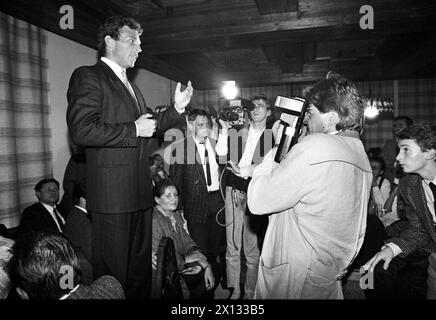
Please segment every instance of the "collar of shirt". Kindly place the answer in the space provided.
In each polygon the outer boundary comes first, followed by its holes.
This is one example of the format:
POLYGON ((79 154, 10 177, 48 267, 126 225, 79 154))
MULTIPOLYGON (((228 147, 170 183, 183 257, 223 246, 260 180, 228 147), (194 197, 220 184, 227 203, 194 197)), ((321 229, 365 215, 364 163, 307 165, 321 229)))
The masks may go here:
MULTIPOLYGON (((59 231, 62 232, 61 228, 58 224, 57 218, 55 216, 54 209, 56 206, 53 207, 47 204, 40 202, 49 212, 58 227, 59 231)), ((61 223, 65 224, 65 221, 61 214, 58 211, 58 218, 63 222, 61 223)))
POLYGON ((436 185, 436 175, 435 177, 432 181, 425 179, 422 180, 428 185, 430 184, 428 183, 432 183, 431 182, 436 185))
POLYGON ((199 145, 203 145, 208 144, 209 141, 209 137, 206 138, 205 143, 201 143, 193 134, 193 138, 197 146, 199 145))
POLYGON ((52 215, 54 212, 54 206, 53 206, 40 202, 52 215))
POLYGON ((84 208, 77 205, 75 205, 75 207, 82 211, 86 213, 89 213, 86 211, 88 210, 84 208))
POLYGON ((60 298, 58 299, 60 300, 64 300, 69 297, 72 293, 76 291, 80 285, 79 283, 78 285, 77 285, 68 293, 64 295, 60 298))
POLYGON ((125 72, 125 69, 123 68, 115 62, 105 57, 101 57, 101 61, 102 61, 108 65, 122 82, 123 81, 122 74, 123 69, 125 72))
POLYGON ((436 184, 436 176, 432 181, 424 179, 422 179, 422 185, 427 203, 427 207, 431 214, 433 219, 433 221, 436 225, 436 217, 435 208, 434 204, 436 200, 434 197, 433 193, 429 184, 431 182, 435 184, 436 184))

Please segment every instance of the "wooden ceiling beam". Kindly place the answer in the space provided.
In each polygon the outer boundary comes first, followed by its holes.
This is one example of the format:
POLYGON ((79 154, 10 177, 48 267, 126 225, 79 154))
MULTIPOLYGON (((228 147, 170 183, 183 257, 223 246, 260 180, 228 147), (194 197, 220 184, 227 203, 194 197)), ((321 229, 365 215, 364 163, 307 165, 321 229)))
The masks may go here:
MULTIPOLYGON (((38 0, 29 1, 25 0, 15 0, 12 2, 6 2, 2 4, 2 12, 59 35, 71 40, 77 42, 93 49, 97 49, 97 35, 99 26, 102 22, 97 19, 105 14, 100 11, 88 11, 88 7, 77 0, 70 2, 74 10, 74 29, 68 29, 64 30, 60 28, 59 21, 62 15, 59 11, 62 2, 55 0, 48 1, 38 0), (81 5, 74 5, 79 3, 81 5)), ((165 62, 143 51, 140 55, 136 63, 136 67, 143 68, 168 78, 175 81, 187 82, 184 71, 165 62)))
POLYGON ((231 35, 224 33, 218 36, 204 35, 195 38, 182 40, 175 37, 169 37, 159 40, 150 38, 146 35, 142 35, 143 48, 152 54, 157 54, 177 52, 203 51, 220 49, 248 48, 272 44, 285 41, 296 42, 310 42, 340 40, 356 40, 381 39, 389 36, 393 34, 409 32, 419 32, 429 30, 436 31, 436 24, 432 21, 436 20, 436 10, 434 16, 429 19, 415 18, 408 19, 407 22, 402 21, 384 22, 377 22, 377 28, 370 30, 361 30, 357 24, 339 26, 321 27, 293 30, 284 30, 272 32, 264 32, 235 35, 231 35))
POLYGON ((429 54, 436 52, 436 33, 432 32, 428 32, 420 34, 411 33, 394 36, 386 40, 385 44, 380 49, 378 53, 383 63, 383 72, 397 77, 405 77, 413 75, 413 73, 436 61, 436 54, 429 54))
POLYGON ((255 0, 258 9, 261 15, 274 14, 286 12, 296 12, 298 9, 298 0, 255 0))
MULTIPOLYGON (((141 19, 141 23, 147 43, 151 44, 169 39, 179 41, 183 40, 204 39, 223 36, 231 36, 290 30, 311 29, 325 27, 334 27, 355 26, 359 29, 359 21, 362 16, 359 12, 360 5, 356 5, 348 10, 314 14, 292 12, 263 16, 259 15, 256 8, 252 8, 241 10, 210 12, 206 14, 194 15, 187 17, 173 17, 157 21, 141 19)), ((374 8, 376 16, 375 29, 381 27, 388 22, 396 21, 406 23, 410 20, 425 19, 432 20, 436 15, 436 4, 417 6, 409 11, 402 7, 380 10, 374 8)))

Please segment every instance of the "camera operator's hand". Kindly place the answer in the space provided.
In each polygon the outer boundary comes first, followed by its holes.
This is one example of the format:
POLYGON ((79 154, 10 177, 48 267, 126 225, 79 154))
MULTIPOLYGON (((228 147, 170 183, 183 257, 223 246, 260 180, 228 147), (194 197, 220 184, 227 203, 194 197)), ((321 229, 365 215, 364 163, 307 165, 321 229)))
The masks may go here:
POLYGON ((220 129, 224 132, 227 132, 229 127, 228 123, 225 121, 219 118, 218 121, 221 126, 222 129, 220 129))
POLYGON ((226 165, 226 169, 231 171, 233 173, 239 175, 240 173, 240 169, 238 165, 239 164, 237 164, 230 160, 229 162, 228 160, 228 163, 230 166, 231 167, 227 166, 226 165))
POLYGON ((154 119, 150 119, 153 115, 148 113, 139 117, 135 122, 137 129, 137 133, 138 137, 151 137, 154 133, 156 130, 157 121, 154 119))

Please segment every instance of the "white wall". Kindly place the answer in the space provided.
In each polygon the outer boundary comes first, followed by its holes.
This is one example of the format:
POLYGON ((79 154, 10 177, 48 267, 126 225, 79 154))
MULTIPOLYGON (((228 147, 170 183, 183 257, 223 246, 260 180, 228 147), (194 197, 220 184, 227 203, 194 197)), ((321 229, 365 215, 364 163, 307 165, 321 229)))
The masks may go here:
MULTIPOLYGON (((73 70, 80 65, 91 65, 95 63, 96 59, 96 50, 94 50, 47 31, 47 44, 46 53, 49 64, 48 73, 48 80, 50 88, 49 93, 49 103, 51 111, 50 118, 50 124, 52 132, 51 143, 51 149, 53 153, 53 162, 52 164, 54 177, 62 184, 65 168, 70 156, 66 120, 67 101, 66 94, 70 77, 73 70)), ((63 192, 61 187, 61 193, 63 192)))
MULTIPOLYGON (((51 144, 51 149, 53 153, 53 175, 62 185, 64 172, 70 156, 68 141, 68 132, 66 122, 66 117, 67 103, 66 94, 71 74, 76 67, 83 65, 93 65, 97 60, 96 50, 94 50, 50 32, 47 32, 48 41, 46 51, 49 64, 48 73, 48 80, 50 88, 49 95, 49 103, 51 110, 50 118, 49 118, 52 131, 51 144)), ((133 79, 142 92, 149 107, 153 108, 159 105, 169 104, 170 100, 170 80, 143 69, 138 69, 135 74, 133 79)), ((173 82, 172 89, 174 90, 175 86, 173 82)), ((60 191, 62 196, 63 190, 60 191)))

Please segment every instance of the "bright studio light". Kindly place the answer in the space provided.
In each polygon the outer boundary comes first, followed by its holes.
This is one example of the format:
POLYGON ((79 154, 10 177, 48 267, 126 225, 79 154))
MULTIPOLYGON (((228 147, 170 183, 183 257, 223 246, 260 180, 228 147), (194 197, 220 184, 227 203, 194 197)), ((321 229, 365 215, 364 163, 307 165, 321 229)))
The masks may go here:
POLYGON ((225 98, 229 100, 235 99, 237 97, 238 93, 238 89, 235 83, 235 81, 224 81, 224 83, 222 89, 222 93, 225 98))
POLYGON ((368 103, 365 109, 364 110, 364 116, 369 119, 373 119, 375 118, 379 115, 379 111, 376 105, 372 104, 373 103, 368 103))

